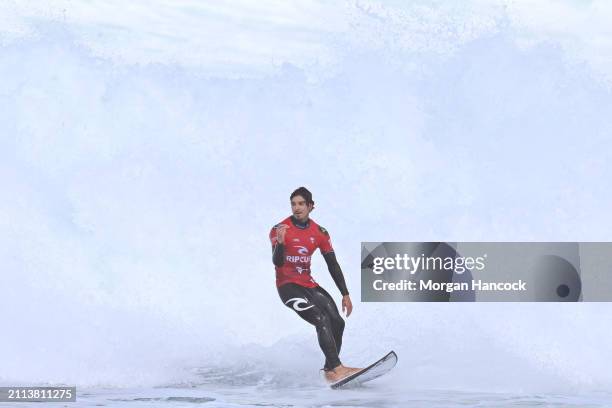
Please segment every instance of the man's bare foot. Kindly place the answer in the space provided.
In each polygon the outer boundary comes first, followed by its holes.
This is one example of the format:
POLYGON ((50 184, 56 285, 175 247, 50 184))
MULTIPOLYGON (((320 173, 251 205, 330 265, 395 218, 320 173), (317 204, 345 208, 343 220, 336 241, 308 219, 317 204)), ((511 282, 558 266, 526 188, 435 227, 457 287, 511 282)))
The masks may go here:
POLYGON ((362 368, 358 368, 346 367, 341 365, 331 370, 325 372, 325 376, 328 382, 336 382, 362 370, 362 368))

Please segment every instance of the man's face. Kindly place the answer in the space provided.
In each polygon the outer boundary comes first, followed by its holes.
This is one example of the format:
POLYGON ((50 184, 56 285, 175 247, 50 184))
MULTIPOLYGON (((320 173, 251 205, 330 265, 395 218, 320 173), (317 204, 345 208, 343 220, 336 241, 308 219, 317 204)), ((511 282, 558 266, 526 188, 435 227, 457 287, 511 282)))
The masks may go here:
POLYGON ((302 196, 299 195, 292 197, 291 202, 292 212, 296 219, 302 222, 306 221, 310 212, 312 209, 312 204, 307 204, 305 199, 302 196))

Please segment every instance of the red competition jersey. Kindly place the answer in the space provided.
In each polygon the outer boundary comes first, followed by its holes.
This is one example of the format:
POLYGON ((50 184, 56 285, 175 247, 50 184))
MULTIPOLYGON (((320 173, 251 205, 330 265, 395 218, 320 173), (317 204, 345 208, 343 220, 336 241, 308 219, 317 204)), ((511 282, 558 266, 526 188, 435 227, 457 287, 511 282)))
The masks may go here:
POLYGON ((273 249, 277 242, 276 228, 283 223, 289 227, 286 231, 285 238, 284 264, 280 267, 275 267, 276 271, 276 286, 279 287, 287 283, 292 282, 305 287, 316 287, 318 285, 311 276, 310 266, 312 255, 318 247, 323 255, 333 251, 329 234, 326 230, 311 219, 309 219, 307 226, 303 229, 297 226, 292 222, 291 217, 288 217, 276 225, 271 230, 269 236, 273 249))

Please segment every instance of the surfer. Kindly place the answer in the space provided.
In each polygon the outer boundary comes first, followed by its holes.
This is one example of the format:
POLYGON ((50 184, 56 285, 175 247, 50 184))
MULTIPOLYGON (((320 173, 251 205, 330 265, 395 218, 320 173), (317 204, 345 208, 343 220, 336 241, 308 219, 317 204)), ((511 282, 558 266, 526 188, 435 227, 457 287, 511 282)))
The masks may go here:
POLYGON ((315 326, 319 344, 325 356, 324 370, 326 379, 330 382, 336 382, 361 370, 362 369, 343 366, 339 357, 345 324, 332 297, 312 279, 310 268, 312 255, 318 247, 326 262, 330 273, 342 296, 342 309, 348 319, 352 311, 352 304, 342 271, 337 261, 328 231, 309 218, 309 214, 315 208, 311 192, 303 186, 293 192, 290 197, 292 215, 275 225, 270 232, 269 237, 272 243, 273 261, 276 271, 276 284, 280 298, 286 306, 292 309, 303 319, 315 326))

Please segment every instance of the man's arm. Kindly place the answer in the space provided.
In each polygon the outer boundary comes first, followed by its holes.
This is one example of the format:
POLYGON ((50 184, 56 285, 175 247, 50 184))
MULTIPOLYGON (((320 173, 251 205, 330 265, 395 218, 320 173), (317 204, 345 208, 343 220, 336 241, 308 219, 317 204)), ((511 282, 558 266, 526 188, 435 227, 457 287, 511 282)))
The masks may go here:
POLYGON ((330 273, 336 285, 343 296, 347 296, 349 294, 342 271, 338 263, 334 252, 333 251, 323 254, 323 256, 327 264, 330 273))
POLYGON ((272 259, 275 266, 280 267, 284 264, 284 256, 285 248, 284 244, 278 243, 273 247, 273 255, 272 259))
POLYGON ((272 259, 275 266, 280 267, 284 264, 284 259, 285 249, 284 240, 287 228, 290 228, 284 224, 279 224, 274 226, 270 232, 269 237, 272 245, 273 255, 272 259))

